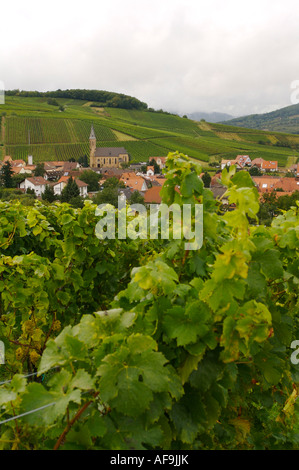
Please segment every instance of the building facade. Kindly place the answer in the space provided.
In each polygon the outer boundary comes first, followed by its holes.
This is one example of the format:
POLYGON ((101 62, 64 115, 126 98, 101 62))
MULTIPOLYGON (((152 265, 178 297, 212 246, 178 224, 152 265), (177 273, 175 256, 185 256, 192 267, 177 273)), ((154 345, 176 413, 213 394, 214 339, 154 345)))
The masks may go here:
POLYGON ((101 167, 109 168, 120 168, 122 163, 129 163, 129 157, 128 153, 125 148, 121 147, 96 147, 96 138, 93 126, 92 126, 89 140, 90 148, 90 168, 103 168, 101 167))

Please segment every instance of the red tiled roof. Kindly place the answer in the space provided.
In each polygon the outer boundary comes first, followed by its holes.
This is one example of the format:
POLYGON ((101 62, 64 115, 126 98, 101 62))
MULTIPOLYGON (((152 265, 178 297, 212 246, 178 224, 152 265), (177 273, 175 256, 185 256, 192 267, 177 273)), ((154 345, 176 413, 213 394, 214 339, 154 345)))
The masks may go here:
POLYGON ((27 177, 23 179, 26 179, 32 183, 34 185, 46 185, 48 182, 43 177, 39 176, 37 177, 27 177))
MULTIPOLYGON (((61 183, 67 183, 69 179, 72 176, 61 176, 61 177, 56 184, 61 183)), ((84 182, 77 178, 74 178, 76 183, 80 187, 88 186, 88 184, 84 182)))
POLYGON ((162 199, 161 200, 160 192, 162 188, 160 187, 162 186, 153 186, 145 192, 144 198, 144 202, 147 203, 153 203, 160 204, 162 199))
POLYGON ((269 161, 263 160, 261 164, 261 169, 277 169, 278 167, 278 162, 276 161, 269 161))
POLYGON ((269 176, 264 176, 252 177, 252 179, 256 185, 259 192, 270 192, 274 190, 279 188, 283 190, 283 192, 290 194, 295 191, 299 189, 299 181, 296 180, 296 178, 286 177, 274 177, 267 175, 269 176))

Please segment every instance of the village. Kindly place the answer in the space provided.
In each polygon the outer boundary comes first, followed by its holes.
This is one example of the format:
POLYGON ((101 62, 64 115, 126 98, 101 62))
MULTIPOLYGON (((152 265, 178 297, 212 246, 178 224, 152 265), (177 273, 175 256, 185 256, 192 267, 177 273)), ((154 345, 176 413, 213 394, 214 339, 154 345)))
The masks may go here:
MULTIPOLYGON (((144 200, 144 204, 161 203, 160 191, 166 179, 163 174, 166 163, 167 156, 154 156, 143 162, 137 163, 130 163, 130 156, 124 147, 97 147, 95 133, 92 125, 89 140, 90 153, 88 166, 75 161, 47 161, 35 164, 33 155, 29 155, 26 161, 22 159, 14 160, 9 156, 5 156, 0 165, 0 170, 8 161, 13 175, 18 175, 18 188, 24 193, 33 192, 37 198, 41 198, 47 187, 52 188, 55 196, 60 197, 70 178, 74 180, 79 190, 78 194, 83 198, 91 198, 103 188, 103 184, 110 178, 116 178, 119 182, 119 195, 129 201, 133 193, 137 191, 144 200), (88 171, 98 174, 98 191, 91 191, 87 182, 80 179, 88 171)), ((295 191, 299 191, 299 163, 293 165, 289 168, 278 168, 278 161, 267 161, 261 158, 251 159, 249 155, 237 155, 235 159, 222 159, 217 168, 205 170, 199 177, 205 177, 205 186, 211 189, 215 199, 222 197, 226 189, 221 183, 221 173, 223 169, 235 165, 237 171, 244 170, 249 172, 256 187, 261 196, 265 193, 278 192, 279 196, 286 195, 292 195, 295 191)))

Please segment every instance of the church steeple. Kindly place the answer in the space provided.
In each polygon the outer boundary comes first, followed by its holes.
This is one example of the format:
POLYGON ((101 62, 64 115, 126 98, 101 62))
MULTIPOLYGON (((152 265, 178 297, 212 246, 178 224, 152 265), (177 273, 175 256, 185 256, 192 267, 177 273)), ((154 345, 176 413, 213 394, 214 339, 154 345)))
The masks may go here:
POLYGON ((94 128, 92 124, 91 129, 89 140, 93 140, 93 139, 97 140, 96 139, 94 128))
POLYGON ((96 146, 96 138, 94 128, 92 124, 89 140, 90 144, 90 166, 91 168, 96 166, 94 156, 95 156, 96 146))

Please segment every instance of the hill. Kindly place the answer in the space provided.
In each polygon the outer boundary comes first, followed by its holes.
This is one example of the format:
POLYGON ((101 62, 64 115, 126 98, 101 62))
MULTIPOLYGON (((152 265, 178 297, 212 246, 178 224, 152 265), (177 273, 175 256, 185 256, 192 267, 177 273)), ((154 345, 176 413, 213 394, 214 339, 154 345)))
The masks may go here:
POLYGON ((258 129, 266 131, 283 132, 297 134, 299 134, 299 104, 294 104, 268 113, 262 114, 254 114, 233 119, 229 120, 222 120, 227 124, 239 127, 244 127, 252 129, 258 129))
POLYGON ((28 96, 6 95, 5 104, 0 107, 1 126, 0 133, 0 159, 9 154, 13 159, 22 158, 26 160, 28 155, 33 155, 34 162, 50 160, 67 160, 89 154, 89 137, 91 125, 94 125, 98 146, 109 147, 126 147, 132 161, 145 161, 152 156, 165 156, 171 151, 180 151, 207 165, 212 162, 218 162, 223 158, 232 158, 239 154, 249 154, 252 158, 261 157, 267 160, 277 160, 280 166, 286 165, 290 156, 296 160, 299 155, 299 136, 274 132, 266 132, 235 127, 216 123, 200 122, 168 113, 145 109, 126 109, 102 105, 98 102, 68 97, 63 98, 44 96, 28 96))
POLYGON ((187 114, 188 118, 192 119, 193 120, 199 121, 203 119, 209 122, 216 123, 223 122, 225 121, 234 119, 234 116, 225 113, 215 112, 208 113, 206 112, 195 112, 193 113, 187 114))

